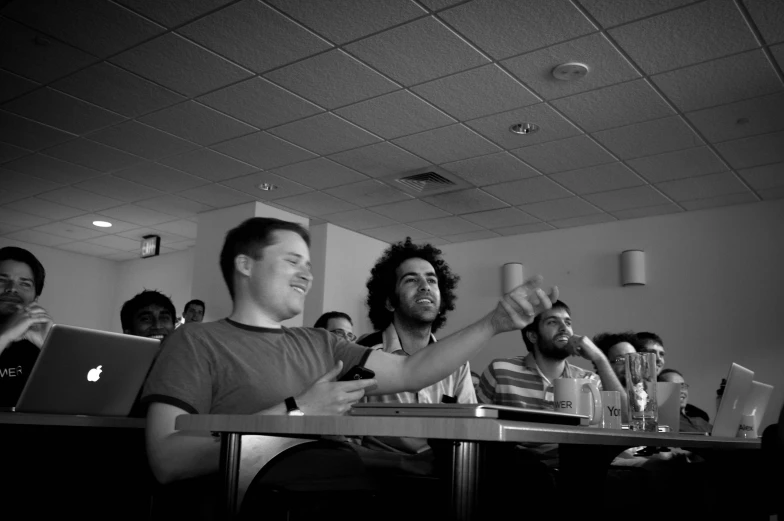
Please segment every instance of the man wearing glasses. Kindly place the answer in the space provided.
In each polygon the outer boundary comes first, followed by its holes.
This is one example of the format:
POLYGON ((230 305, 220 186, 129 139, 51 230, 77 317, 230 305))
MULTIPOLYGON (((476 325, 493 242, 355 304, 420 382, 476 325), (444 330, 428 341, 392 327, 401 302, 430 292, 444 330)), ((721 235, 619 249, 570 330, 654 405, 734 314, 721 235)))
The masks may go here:
POLYGON ((680 372, 674 369, 664 369, 658 376, 658 381, 665 382, 677 383, 681 385, 680 398, 680 432, 696 432, 709 433, 712 428, 710 423, 708 414, 700 408, 688 403, 689 391, 689 385, 680 372))
POLYGON ((623 333, 603 333, 596 335, 593 339, 594 344, 605 354, 613 370, 624 389, 626 385, 625 375, 626 377, 626 355, 637 352, 643 352, 643 346, 635 335, 636 334, 629 332, 623 333))
POLYGON ((314 325, 314 328, 326 329, 328 331, 337 335, 342 338, 352 342, 356 340, 356 336, 353 332, 353 323, 351 317, 345 313, 336 311, 332 311, 322 314, 314 325))

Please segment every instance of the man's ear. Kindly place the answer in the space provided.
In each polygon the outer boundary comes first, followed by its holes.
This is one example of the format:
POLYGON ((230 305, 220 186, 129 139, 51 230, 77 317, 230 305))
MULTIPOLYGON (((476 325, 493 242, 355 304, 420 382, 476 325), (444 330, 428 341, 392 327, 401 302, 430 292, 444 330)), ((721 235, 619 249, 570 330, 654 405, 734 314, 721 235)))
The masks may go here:
POLYGON ((253 264, 253 259, 246 255, 237 255, 234 260, 235 270, 242 274, 246 276, 250 276, 252 272, 253 264))
POLYGON ((538 339, 538 334, 534 331, 527 331, 523 333, 526 335, 526 336, 529 342, 533 345, 537 345, 538 339))
POLYGON ((393 312, 395 311, 395 308, 393 307, 389 298, 387 298, 386 301, 385 307, 388 311, 393 312))

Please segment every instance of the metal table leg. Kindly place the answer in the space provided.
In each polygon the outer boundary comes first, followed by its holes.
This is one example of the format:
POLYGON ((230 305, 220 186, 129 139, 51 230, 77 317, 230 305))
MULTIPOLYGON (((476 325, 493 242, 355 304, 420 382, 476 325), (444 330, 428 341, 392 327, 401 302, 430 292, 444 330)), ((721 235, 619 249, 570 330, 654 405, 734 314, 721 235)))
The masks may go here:
POLYGON ((223 432, 221 437, 220 472, 222 477, 224 498, 223 499, 223 510, 225 519, 231 519, 235 517, 239 511, 239 507, 237 501, 241 448, 241 435, 236 433, 229 433, 223 432))
POLYGON ((454 443, 453 451, 452 490, 451 498, 453 513, 453 520, 458 521, 467 521, 473 519, 478 519, 480 463, 480 447, 478 442, 461 442, 454 443))

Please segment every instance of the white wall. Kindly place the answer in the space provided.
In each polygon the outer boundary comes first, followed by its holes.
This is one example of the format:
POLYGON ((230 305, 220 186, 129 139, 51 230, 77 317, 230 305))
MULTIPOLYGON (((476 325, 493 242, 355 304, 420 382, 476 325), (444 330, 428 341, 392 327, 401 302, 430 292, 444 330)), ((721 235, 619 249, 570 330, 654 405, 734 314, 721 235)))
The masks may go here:
MULTIPOLYGON (((540 272, 548 285, 558 284, 562 299, 571 307, 576 333, 592 336, 602 331, 643 330, 656 332, 664 339, 668 366, 682 371, 691 386, 691 402, 715 415, 715 389, 733 361, 755 370, 757 380, 773 384, 776 388, 763 425, 776 421, 784 396, 784 349, 779 331, 784 273, 780 264, 784 254, 784 200, 780 200, 547 232, 442 246, 446 260, 462 279, 458 287, 457 309, 451 314, 443 335, 482 317, 497 303, 501 293, 501 267, 505 262, 522 261, 527 276, 540 272), (619 254, 628 248, 646 251, 647 286, 621 287, 620 283, 619 254)), ((471 364, 480 373, 492 359, 525 353, 519 332, 496 336, 471 364)))
POLYGON ((55 322, 94 329, 110 330, 113 312, 110 305, 114 300, 116 266, 114 262, 102 259, 42 246, 0 238, 0 246, 17 246, 28 250, 36 256, 46 270, 45 284, 39 302, 50 314, 55 322))

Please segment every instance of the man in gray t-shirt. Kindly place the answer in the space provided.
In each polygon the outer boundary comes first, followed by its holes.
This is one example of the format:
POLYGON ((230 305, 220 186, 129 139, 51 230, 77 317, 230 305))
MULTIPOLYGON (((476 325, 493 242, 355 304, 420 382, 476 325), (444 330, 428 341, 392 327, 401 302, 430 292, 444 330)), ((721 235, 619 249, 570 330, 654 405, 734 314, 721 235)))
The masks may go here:
POLYGON ((167 338, 143 391, 142 402, 148 406, 146 434, 149 464, 158 482, 165 483, 216 473, 219 465, 219 446, 212 436, 174 430, 176 416, 193 413, 341 415, 366 394, 387 394, 421 389, 447 377, 476 353, 495 334, 525 327, 539 311, 549 308, 559 295, 555 287, 549 295, 539 288, 541 278, 534 278, 505 296, 495 310, 476 323, 406 358, 378 350, 371 351, 322 330, 283 327, 280 323, 301 313, 313 278, 310 269, 308 232, 298 224, 257 216, 229 231, 220 255, 220 266, 234 305, 229 319, 179 328, 167 338), (336 380, 357 363, 375 372, 375 379, 341 382, 336 380))

